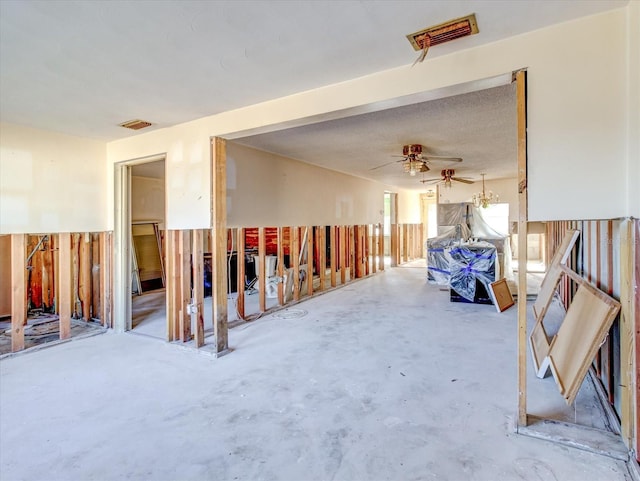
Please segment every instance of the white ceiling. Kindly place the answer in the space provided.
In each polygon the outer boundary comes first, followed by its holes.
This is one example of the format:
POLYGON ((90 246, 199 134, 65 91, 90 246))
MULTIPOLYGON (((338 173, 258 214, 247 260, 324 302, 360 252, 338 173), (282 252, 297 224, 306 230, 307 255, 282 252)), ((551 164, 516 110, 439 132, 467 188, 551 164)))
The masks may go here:
MULTIPOLYGON (((405 35, 453 18, 475 13, 481 33, 431 48, 428 59, 627 4, 629 0, 537 0, 295 1, 45 1, 1 0, 0 5, 0 117, 2 121, 107 141, 138 134, 117 126, 122 122, 137 118, 153 122, 156 129, 411 63, 417 56, 405 35)), ((430 154, 461 156, 466 160, 458 169, 474 176, 481 168, 491 173, 498 162, 512 162, 514 152, 508 136, 513 133, 503 114, 510 109, 508 87, 401 109, 373 114, 246 139, 242 142, 299 159, 397 185, 393 169, 367 170, 383 163, 405 143, 422 143, 430 154), (496 134, 507 131, 509 135, 498 141, 496 134), (450 112, 464 112, 463 118, 450 112)))

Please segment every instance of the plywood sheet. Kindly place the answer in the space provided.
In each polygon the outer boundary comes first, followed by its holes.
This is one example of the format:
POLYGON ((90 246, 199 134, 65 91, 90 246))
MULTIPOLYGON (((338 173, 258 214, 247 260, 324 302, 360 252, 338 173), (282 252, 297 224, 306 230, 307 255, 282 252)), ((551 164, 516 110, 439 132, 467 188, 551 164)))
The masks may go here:
POLYGON ((540 378, 544 378, 548 372, 549 364, 548 354, 550 345, 548 336, 541 320, 536 323, 532 332, 529 338, 529 345, 537 377, 540 378))
POLYGON ((599 347, 605 339, 613 321, 620 308, 620 303, 585 282, 581 284, 576 293, 557 334, 551 343, 549 354, 550 366, 555 379, 561 393, 569 405, 573 403, 584 378, 593 359, 599 347))
POLYGON ((568 230, 563 238, 562 242, 552 259, 547 272, 540 287, 540 291, 533 306, 533 309, 536 320, 542 320, 545 315, 562 274, 561 265, 565 264, 570 253, 579 235, 579 230, 568 230))

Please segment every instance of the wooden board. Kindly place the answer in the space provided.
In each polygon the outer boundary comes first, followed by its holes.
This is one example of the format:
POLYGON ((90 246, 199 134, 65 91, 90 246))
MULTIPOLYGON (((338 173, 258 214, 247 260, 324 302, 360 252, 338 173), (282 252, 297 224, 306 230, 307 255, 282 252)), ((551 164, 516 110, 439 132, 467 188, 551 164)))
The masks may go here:
POLYGON ((212 303, 213 313, 212 317, 216 342, 216 355, 224 355, 228 350, 228 318, 227 295, 227 254, 228 246, 227 225, 226 148, 226 140, 215 136, 212 140, 211 154, 212 192, 211 224, 212 228, 212 303))
POLYGON ((194 329, 194 335, 196 347, 202 347, 204 344, 204 314, 203 310, 204 300, 204 270, 203 239, 204 237, 202 229, 192 230, 191 241, 192 239, 192 276, 193 280, 192 297, 191 303, 192 307, 192 315, 195 316, 194 329))
POLYGON ((550 344, 548 336, 541 320, 535 323, 535 325, 529 338, 529 345, 537 378, 545 378, 549 369, 549 361, 548 356, 550 344))
POLYGON ((620 303, 585 282, 580 285, 576 293, 557 334, 551 343, 549 351, 549 358, 551 370, 561 393, 569 406, 573 403, 584 378, 593 359, 599 347, 605 339, 613 321, 620 309, 620 303))
POLYGON ((497 311, 502 312, 511 307, 515 304, 508 285, 506 279, 503 278, 495 282, 489 284, 489 293, 497 311))
POLYGON ((58 280, 59 284, 58 289, 60 293, 58 310, 59 318, 59 339, 66 339, 70 337, 71 326, 72 302, 71 294, 72 290, 71 285, 72 278, 71 245, 71 235, 68 233, 62 233, 58 235, 58 264, 59 268, 58 275, 58 280))
POLYGON ((541 285, 540 290, 534 303, 533 309, 536 320, 541 320, 544 316, 550 304, 557 286, 561 277, 561 265, 565 264, 572 249, 579 235, 579 230, 568 230, 562 240, 561 244, 554 255, 541 285))

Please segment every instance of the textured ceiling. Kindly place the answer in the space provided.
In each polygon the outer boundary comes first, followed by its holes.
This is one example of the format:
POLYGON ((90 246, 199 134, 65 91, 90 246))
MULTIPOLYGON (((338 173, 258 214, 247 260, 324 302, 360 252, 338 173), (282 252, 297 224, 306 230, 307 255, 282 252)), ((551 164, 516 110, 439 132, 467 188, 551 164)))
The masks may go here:
POLYGON ((457 176, 481 180, 480 173, 487 173, 486 180, 517 177, 517 145, 515 83, 446 98, 269 133, 236 139, 238 143, 317 165, 367 178, 391 185, 412 189, 423 189, 422 174, 412 177, 405 173, 394 155, 401 155, 404 144, 423 144, 425 154, 463 158, 463 163, 431 162, 431 171, 423 175, 427 179, 438 177, 442 168, 454 168, 457 176), (388 165, 370 170, 384 164, 388 165))
POLYGON ((138 134, 116 126, 135 117, 153 122, 158 129, 224 111, 413 63, 416 54, 404 35, 438 23, 475 12, 481 33, 432 48, 429 58, 469 48, 556 23, 624 6, 629 0, 517 1, 456 0, 410 1, 263 1, 48 1, 1 0, 0 5, 0 120, 80 136, 109 140, 138 134))

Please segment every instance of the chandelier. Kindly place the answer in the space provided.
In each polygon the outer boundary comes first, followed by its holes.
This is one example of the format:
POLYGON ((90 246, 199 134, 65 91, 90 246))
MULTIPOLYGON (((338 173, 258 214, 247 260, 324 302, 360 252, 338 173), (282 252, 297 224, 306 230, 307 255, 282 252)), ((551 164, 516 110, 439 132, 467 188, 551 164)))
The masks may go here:
POLYGON ((488 196, 485 192, 485 183, 484 179, 486 174, 482 173, 482 192, 477 194, 473 194, 472 201, 476 207, 487 208, 491 202, 499 202, 499 196, 495 194, 495 199, 492 191, 488 191, 488 196))

